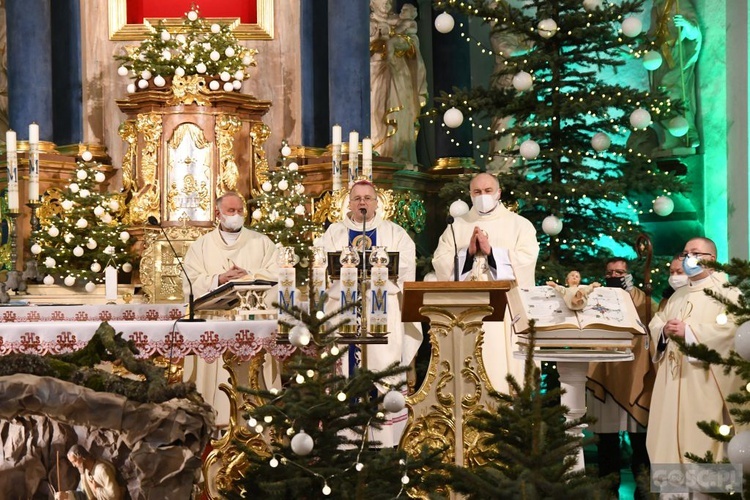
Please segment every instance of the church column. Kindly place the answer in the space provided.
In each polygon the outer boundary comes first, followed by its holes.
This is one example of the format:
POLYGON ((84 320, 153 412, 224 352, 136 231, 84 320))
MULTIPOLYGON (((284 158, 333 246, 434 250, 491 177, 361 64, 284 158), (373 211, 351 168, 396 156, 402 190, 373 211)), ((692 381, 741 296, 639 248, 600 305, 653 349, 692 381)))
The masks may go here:
POLYGON ((315 147, 323 147, 331 142, 331 129, 329 125, 328 72, 328 12, 326 3, 309 1, 300 3, 301 84, 302 102, 302 144, 315 147))
POLYGON ((341 124, 345 142, 350 130, 359 131, 360 139, 370 134, 370 70, 369 47, 369 2, 346 0, 328 0, 328 68, 330 125, 341 124))
POLYGON ((52 109, 52 90, 51 33, 50 0, 6 0, 8 79, 8 92, 10 127, 17 131, 18 139, 28 140, 28 125, 32 122, 39 124, 41 140, 51 141, 53 132, 52 109))
MULTIPOLYGON (((53 106, 54 142, 59 145, 80 143, 83 139, 82 88, 81 29, 79 0, 53 0, 51 7, 51 18, 56 21, 52 26, 52 37, 54 41, 52 48, 53 57, 52 66, 53 84, 52 88, 53 106)), ((101 92, 96 90, 93 95, 99 97, 101 92)))

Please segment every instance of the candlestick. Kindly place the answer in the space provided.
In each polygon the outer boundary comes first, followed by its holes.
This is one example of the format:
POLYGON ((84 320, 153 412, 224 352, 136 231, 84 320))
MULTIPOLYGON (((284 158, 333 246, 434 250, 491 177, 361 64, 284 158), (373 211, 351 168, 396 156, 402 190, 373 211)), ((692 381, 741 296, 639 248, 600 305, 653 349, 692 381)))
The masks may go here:
POLYGON ((349 163, 348 167, 349 177, 349 187, 351 187, 357 179, 358 175, 358 165, 359 143, 359 134, 355 131, 351 131, 349 137, 349 154, 348 159, 349 163))
POLYGON ((362 142, 362 174, 367 180, 372 181, 373 177, 372 170, 372 140, 369 138, 364 138, 362 142))
POLYGON ((334 192, 339 190, 341 187, 341 150, 342 130, 340 125, 334 125, 332 131, 332 188, 334 192))
POLYGON ((29 201, 35 202, 39 200, 39 126, 35 123, 29 124, 29 190, 28 197, 29 201))
POLYGON ((6 133, 6 150, 7 162, 8 192, 8 207, 10 211, 19 211, 20 207, 19 194, 17 151, 17 147, 16 132, 9 129, 6 133))

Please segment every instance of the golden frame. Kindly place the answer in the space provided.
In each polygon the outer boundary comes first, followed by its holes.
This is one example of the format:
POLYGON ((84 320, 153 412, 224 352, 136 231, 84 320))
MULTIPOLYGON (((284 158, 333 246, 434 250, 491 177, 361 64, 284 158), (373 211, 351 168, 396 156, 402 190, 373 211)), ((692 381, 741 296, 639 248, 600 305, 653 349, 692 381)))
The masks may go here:
MULTIPOLYGON (((274 38, 274 0, 249 0, 257 2, 257 24, 243 24, 239 22, 239 18, 207 18, 206 22, 210 24, 214 23, 231 24, 237 25, 233 31, 238 40, 270 40, 274 38)), ((108 0, 109 40, 140 41, 147 37, 149 30, 148 24, 157 25, 160 19, 152 18, 147 18, 143 24, 127 24, 127 0, 108 0)), ((182 18, 167 18, 165 24, 170 31, 182 26, 182 18)))

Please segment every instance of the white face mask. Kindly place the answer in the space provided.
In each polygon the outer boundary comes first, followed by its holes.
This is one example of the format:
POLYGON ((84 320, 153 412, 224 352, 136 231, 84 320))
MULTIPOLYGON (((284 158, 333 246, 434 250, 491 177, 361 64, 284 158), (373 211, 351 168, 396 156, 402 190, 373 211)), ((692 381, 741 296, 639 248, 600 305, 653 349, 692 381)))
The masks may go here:
POLYGON ((670 275, 668 279, 669 285, 675 290, 676 290, 687 285, 689 280, 688 276, 684 274, 678 274, 674 275, 670 275))
POLYGON ((221 223, 224 229, 231 231, 237 231, 241 229, 244 225, 245 219, 243 214, 226 215, 222 213, 221 216, 221 223))
POLYGON ((487 213, 494 209, 498 202, 499 198, 494 195, 487 194, 483 194, 471 198, 474 208, 480 213, 487 213))

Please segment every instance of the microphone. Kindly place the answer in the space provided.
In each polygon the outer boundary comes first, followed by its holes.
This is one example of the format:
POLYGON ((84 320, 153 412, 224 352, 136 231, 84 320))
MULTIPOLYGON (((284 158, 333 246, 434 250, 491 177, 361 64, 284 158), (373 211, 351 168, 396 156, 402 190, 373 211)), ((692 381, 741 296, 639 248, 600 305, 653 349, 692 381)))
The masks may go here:
POLYGON ((147 220, 149 225, 159 227, 164 237, 177 260, 179 266, 189 286, 189 292, 188 301, 189 313, 188 318, 182 318, 177 321, 184 322, 202 322, 206 320, 194 317, 194 298, 192 282, 185 270, 182 260, 176 251, 168 235, 155 216, 151 215, 147 220))
MULTIPOLYGON (((360 208, 359 210, 363 218, 362 225, 362 281, 360 287, 362 295, 361 297, 362 303, 362 308, 365 309, 366 277, 366 222, 367 208, 360 208)), ((366 309, 365 311, 361 311, 362 315, 362 319, 360 324, 362 337, 366 336, 364 329, 366 313, 366 309)))
POLYGON ((459 260, 458 251, 455 233, 453 225, 454 221, 455 220, 453 216, 449 214, 446 219, 447 223, 451 229, 454 245, 454 281, 459 281, 459 268, 458 270, 459 260))

